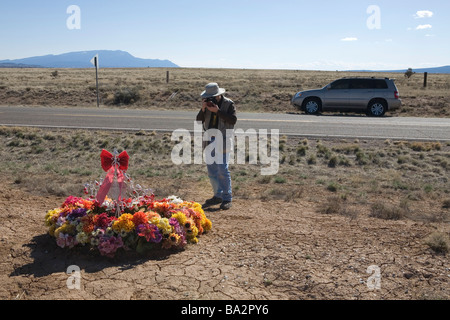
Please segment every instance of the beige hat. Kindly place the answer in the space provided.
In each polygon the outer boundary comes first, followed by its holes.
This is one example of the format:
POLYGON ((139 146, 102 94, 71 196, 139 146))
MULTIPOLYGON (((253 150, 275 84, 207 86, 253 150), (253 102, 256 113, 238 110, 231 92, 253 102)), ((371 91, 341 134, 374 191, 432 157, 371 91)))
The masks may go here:
POLYGON ((227 91, 221 87, 220 89, 217 83, 210 83, 205 87, 206 89, 201 95, 202 98, 208 98, 217 96, 221 95, 227 91))

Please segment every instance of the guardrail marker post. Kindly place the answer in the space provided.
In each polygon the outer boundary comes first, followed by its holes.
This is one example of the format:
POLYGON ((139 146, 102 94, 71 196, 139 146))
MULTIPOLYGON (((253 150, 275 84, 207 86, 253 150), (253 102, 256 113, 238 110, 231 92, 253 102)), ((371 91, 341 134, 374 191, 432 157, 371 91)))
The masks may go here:
POLYGON ((96 72, 96 82, 97 100, 97 107, 99 107, 99 93, 98 76, 99 63, 98 60, 98 54, 95 56, 94 56, 90 62, 95 66, 96 72))

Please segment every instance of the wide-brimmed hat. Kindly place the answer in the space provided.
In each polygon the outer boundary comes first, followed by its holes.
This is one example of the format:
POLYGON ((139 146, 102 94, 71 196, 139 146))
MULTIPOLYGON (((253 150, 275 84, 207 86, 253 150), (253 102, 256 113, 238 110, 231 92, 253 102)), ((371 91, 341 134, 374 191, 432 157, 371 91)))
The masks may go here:
POLYGON ((204 98, 208 98, 217 96, 221 95, 226 92, 226 90, 222 88, 221 89, 217 83, 209 83, 205 88, 206 90, 202 92, 201 97, 204 98))

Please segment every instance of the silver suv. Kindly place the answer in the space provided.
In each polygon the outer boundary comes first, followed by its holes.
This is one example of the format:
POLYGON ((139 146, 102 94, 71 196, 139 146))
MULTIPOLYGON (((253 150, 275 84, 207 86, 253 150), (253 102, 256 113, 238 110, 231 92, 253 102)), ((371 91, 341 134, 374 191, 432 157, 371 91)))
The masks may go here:
POLYGON ((333 82, 321 89, 298 92, 291 100, 292 105, 309 114, 316 114, 326 111, 365 112, 371 116, 381 117, 388 111, 400 108, 401 104, 399 97, 399 93, 393 79, 385 78, 343 78, 333 82))

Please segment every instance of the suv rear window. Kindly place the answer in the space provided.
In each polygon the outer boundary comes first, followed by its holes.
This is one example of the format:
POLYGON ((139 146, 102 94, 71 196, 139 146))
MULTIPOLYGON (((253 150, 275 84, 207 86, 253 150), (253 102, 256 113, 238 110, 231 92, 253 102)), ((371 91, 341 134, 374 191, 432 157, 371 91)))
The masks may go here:
POLYGON ((378 79, 352 79, 351 82, 351 89, 388 89, 388 85, 387 85, 386 81, 378 79))
POLYGON ((331 84, 330 88, 334 90, 345 89, 349 89, 350 87, 350 80, 346 79, 339 79, 341 80, 337 80, 332 83, 331 84))

